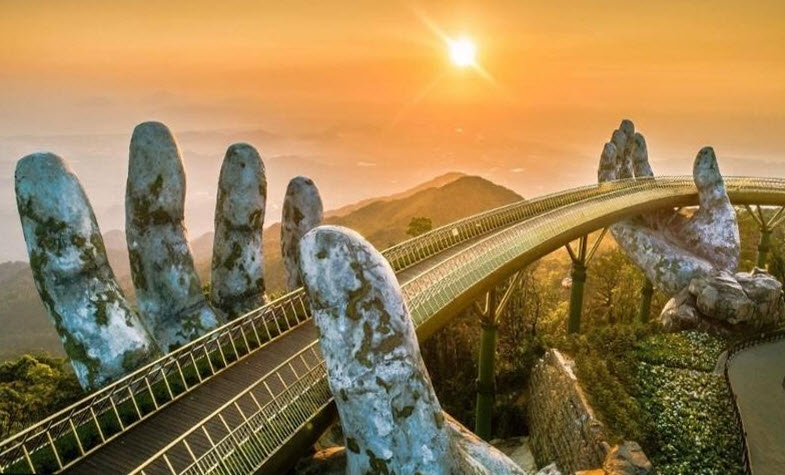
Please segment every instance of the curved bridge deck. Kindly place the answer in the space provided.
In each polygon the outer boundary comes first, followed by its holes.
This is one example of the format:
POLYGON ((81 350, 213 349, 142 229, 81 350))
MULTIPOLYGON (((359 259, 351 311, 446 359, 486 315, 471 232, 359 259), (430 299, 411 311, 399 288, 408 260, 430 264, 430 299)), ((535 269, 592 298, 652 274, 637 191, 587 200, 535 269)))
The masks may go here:
MULTIPOLYGON (((283 337, 276 339, 225 371, 219 376, 207 381, 174 404, 161 409, 155 417, 145 420, 132 430, 108 443, 100 450, 67 469, 65 473, 83 474, 130 473, 226 403, 242 393, 262 376, 271 372, 314 343, 318 337, 312 320, 308 320, 291 330, 283 337)), ((435 266, 476 242, 480 238, 475 238, 436 255, 398 273, 399 282, 403 285, 424 270, 435 266)), ((189 465, 193 461, 187 451, 173 451, 168 458, 175 471, 189 465)), ((211 447, 209 440, 198 433, 188 439, 191 450, 196 454, 206 453, 211 447)), ((223 414, 229 427, 237 427, 242 421, 242 416, 238 411, 223 414)), ((165 463, 152 465, 145 473, 171 473, 165 463)), ((297 378, 293 372, 280 372, 284 384, 293 384, 297 378)), ((262 406, 270 401, 270 396, 261 391, 256 396, 262 406)), ((213 424, 209 434, 222 434, 227 431, 218 424, 213 424)), ((249 403, 241 407, 249 414, 259 410, 249 403)))
MULTIPOLYGON (((0 468, 4 471, 23 471, 41 467, 85 473, 135 472, 148 474, 159 473, 277 473, 293 461, 323 430, 335 414, 315 333, 302 291, 296 291, 235 320, 54 415, 0 444, 0 468), (169 395, 159 403, 154 395, 156 390, 169 395), (83 442, 92 433, 89 445, 83 442)), ((484 292, 524 266, 579 237, 625 217, 656 209, 697 205, 697 194, 691 177, 664 177, 639 180, 633 179, 584 187, 514 204, 452 223, 383 252, 397 273, 420 339, 428 337, 484 292)), ((785 205, 785 180, 760 178, 726 177, 729 196, 735 204, 785 205)))

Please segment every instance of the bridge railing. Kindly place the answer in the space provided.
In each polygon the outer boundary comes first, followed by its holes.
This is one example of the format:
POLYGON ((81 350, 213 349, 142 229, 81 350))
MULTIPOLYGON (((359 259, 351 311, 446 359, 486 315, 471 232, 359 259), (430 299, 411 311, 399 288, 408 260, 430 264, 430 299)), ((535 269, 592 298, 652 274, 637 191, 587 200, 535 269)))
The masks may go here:
POLYGON ((302 291, 295 291, 263 307, 232 321, 153 362, 10 438, 0 444, 0 467, 3 471, 18 472, 57 471, 72 464, 175 401, 204 382, 227 369, 255 350, 299 325, 309 318, 308 304, 302 291))
POLYGON ((254 473, 255 468, 308 422, 310 417, 320 411, 332 400, 326 377, 326 371, 318 343, 314 341, 226 403, 195 426, 172 442, 131 473, 149 475, 160 473, 170 474, 191 473, 195 474, 214 473, 254 473))
MULTIPOLYGON (((310 318, 304 295, 300 289, 231 322, 35 425, 0 444, 0 469, 18 471, 46 467, 56 470, 73 463, 245 356, 310 318)), ((642 190, 640 198, 665 196, 669 193, 695 193, 692 177, 664 177, 655 179, 627 180, 588 186, 506 206, 447 225, 393 247, 384 253, 396 270, 404 269, 446 249, 484 234, 531 219, 532 225, 499 235, 491 235, 467 248, 438 266, 419 275, 403 288, 414 320, 420 324, 449 302, 458 293, 525 249, 561 232, 578 220, 591 218, 574 205, 565 211, 562 207, 589 200, 601 206, 588 207, 597 215, 607 211, 601 204, 642 190)), ((725 179, 729 191, 785 189, 785 181, 778 179, 741 178, 725 179)), ((289 405, 281 403, 282 413, 289 414, 289 405)), ((221 443, 228 444, 234 439, 229 438, 221 443)))
MULTIPOLYGON (((264 306, 238 318, 141 368, 0 443, 0 471, 41 470, 60 470, 84 457, 248 355, 306 321, 310 316, 303 289, 298 289, 264 306)), ((451 223, 398 244, 383 252, 397 272, 409 267, 451 247, 535 214, 546 200, 554 205, 568 202, 580 189, 557 193, 526 202, 517 202, 451 223), (557 202, 551 197, 561 197, 557 202)), ((590 194, 595 187, 589 186, 584 189, 590 194)))
MULTIPOLYGON (((511 227, 503 233, 490 235, 416 276, 401 287, 416 326, 420 326, 458 295, 505 263, 536 247, 552 237, 564 240, 563 235, 578 221, 595 219, 613 210, 627 206, 630 198, 643 202, 673 195, 689 195, 696 192, 690 176, 640 180, 636 183, 617 182, 591 186, 574 195, 566 204, 577 205, 562 208, 561 196, 556 196, 553 201, 538 200, 527 203, 537 211, 524 216, 532 217, 526 223, 511 227), (578 202, 592 202, 590 207, 577 206, 578 202), (645 183, 645 189, 638 188, 645 183)), ((187 467, 181 472, 175 469, 169 473, 250 473, 257 470, 288 440, 313 421, 320 411, 332 402, 332 395, 321 390, 325 387, 312 379, 301 385, 289 384, 293 390, 279 393, 269 405, 277 409, 275 421, 252 418, 241 422, 227 432, 225 437, 201 455, 193 454, 187 467), (304 412, 302 400, 307 402, 307 407, 319 409, 304 412), (311 390, 318 385, 319 391, 311 390)), ((781 189, 785 196, 785 180, 763 180, 741 178, 726 180, 730 192, 781 189)), ((185 445, 186 435, 176 440, 139 468, 138 473, 152 474, 156 472, 155 467, 175 468, 165 460, 176 455, 178 448, 185 445)), ((278 378, 286 381, 286 375, 275 369, 263 379, 278 378)), ((215 415, 204 419, 190 434, 198 433, 215 415)), ((327 375, 320 360, 318 369, 312 368, 313 374, 327 375)), ((295 356, 279 367, 284 368, 299 357, 295 356)), ((318 342, 314 342, 303 351, 315 349, 318 342)), ((247 397, 243 392, 235 400, 247 397)), ((246 391, 255 392, 256 385, 246 391)))
MULTIPOLYGON (((191 467, 198 467, 199 473, 241 473, 255 470, 280 447, 281 443, 309 423, 319 411, 303 412, 301 398, 307 395, 309 407, 325 408, 332 400, 331 394, 322 392, 310 393, 312 386, 304 385, 299 393, 295 391, 280 392, 274 399, 280 420, 274 424, 250 417, 227 430, 227 436, 203 453, 189 452, 191 467), (229 433, 242 434, 231 438, 229 433)), ((515 232, 515 225, 503 235, 495 234, 485 238, 456 254, 436 267, 428 269, 403 285, 402 289, 415 324, 419 326, 465 287, 471 285, 483 273, 491 272, 499 263, 510 257, 507 253, 498 253, 499 248, 509 247, 510 240, 518 240, 528 227, 515 232), (506 237, 511 231, 513 237, 506 237)), ((607 184, 584 187, 565 202, 560 194, 525 203, 529 209, 507 208, 519 221, 552 213, 558 214, 549 220, 559 222, 558 209, 567 204, 573 205, 586 200, 603 200, 610 196, 620 199, 639 189, 641 182, 616 182, 607 184)), ((232 411, 230 406, 236 401, 245 399, 259 387, 256 383, 221 409, 201 422, 190 431, 174 441, 140 467, 137 473, 154 474, 163 467, 174 467, 173 473, 189 473, 193 468, 181 469, 168 461, 179 457, 183 462, 183 448, 194 435, 200 433, 218 416, 232 411)), ((665 188, 671 193, 675 186, 682 192, 694 191, 691 177, 677 180, 670 180, 665 188)), ((263 378, 265 381, 271 379, 288 380, 284 369, 300 357, 296 355, 263 378)), ((496 228, 506 226, 508 222, 497 215, 490 219, 497 219, 496 228)), ((320 369, 313 372, 327 376, 320 360, 320 369)), ((303 351, 318 348, 316 340, 303 351)), ((445 242, 436 236, 432 243, 445 242)), ((432 248, 424 248, 420 252, 432 252, 432 248)))

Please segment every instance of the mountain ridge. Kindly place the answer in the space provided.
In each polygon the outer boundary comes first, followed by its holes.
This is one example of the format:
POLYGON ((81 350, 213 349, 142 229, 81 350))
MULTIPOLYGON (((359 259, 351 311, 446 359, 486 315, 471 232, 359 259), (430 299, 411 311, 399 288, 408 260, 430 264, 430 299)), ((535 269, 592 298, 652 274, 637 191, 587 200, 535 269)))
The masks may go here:
MULTIPOLYGON (((380 250, 408 238, 406 231, 410 219, 419 216, 430 217, 435 228, 466 216, 523 199, 517 193, 480 177, 454 172, 442 175, 399 193, 361 201, 325 213, 324 223, 349 227, 363 235, 380 250)), ((0 262, 0 324, 8 330, 0 336, 0 361, 23 353, 43 350, 62 355, 62 347, 35 289, 28 263, 21 261, 0 262)), ((265 263, 265 275, 268 294, 276 295, 284 292, 284 273, 280 251, 280 223, 276 222, 264 229, 263 248, 265 263)), ((128 299, 133 303, 134 297, 124 231, 113 229, 103 234, 109 262, 128 299)), ((189 241, 195 265, 204 285, 209 282, 213 239, 213 233, 205 233, 189 241)))

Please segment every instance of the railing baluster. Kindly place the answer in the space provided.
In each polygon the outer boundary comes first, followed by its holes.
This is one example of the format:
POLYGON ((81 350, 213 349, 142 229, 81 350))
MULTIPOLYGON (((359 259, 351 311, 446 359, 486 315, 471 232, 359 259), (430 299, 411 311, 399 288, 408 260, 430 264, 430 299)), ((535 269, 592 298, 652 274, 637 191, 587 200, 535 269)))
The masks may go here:
POLYGON ((84 448, 83 446, 77 430, 74 424, 72 419, 69 419, 69 424, 76 441, 78 449, 81 455, 85 454, 84 448))
POLYGON ((63 470, 63 465, 60 457, 54 442, 49 431, 47 429, 46 433, 48 441, 54 455, 57 464, 59 469, 63 470))

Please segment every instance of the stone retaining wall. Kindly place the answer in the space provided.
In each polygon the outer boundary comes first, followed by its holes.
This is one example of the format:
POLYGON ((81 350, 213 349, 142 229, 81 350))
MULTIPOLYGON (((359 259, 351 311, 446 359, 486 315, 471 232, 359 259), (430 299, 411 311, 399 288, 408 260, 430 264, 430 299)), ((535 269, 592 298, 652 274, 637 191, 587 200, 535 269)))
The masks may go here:
POLYGON ((603 426, 595 416, 578 382, 574 372, 574 363, 555 349, 550 349, 532 371, 528 409, 531 447, 540 466, 555 461, 564 474, 601 467, 611 449, 603 434, 603 426))

